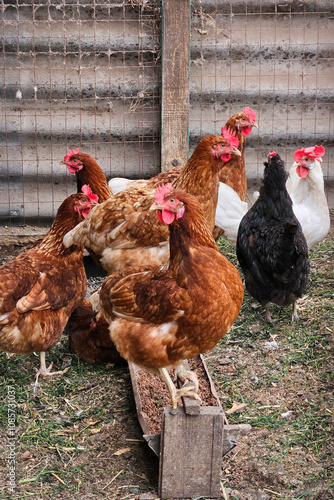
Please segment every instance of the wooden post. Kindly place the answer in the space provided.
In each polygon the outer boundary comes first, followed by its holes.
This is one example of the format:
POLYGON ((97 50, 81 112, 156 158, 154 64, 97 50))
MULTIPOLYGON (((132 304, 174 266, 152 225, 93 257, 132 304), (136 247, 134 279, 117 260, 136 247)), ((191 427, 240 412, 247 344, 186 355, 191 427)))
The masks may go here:
POLYGON ((159 483, 158 494, 161 499, 174 498, 186 498, 202 496, 208 496, 212 498, 221 498, 220 477, 222 458, 223 413, 220 407, 202 407, 200 414, 195 416, 186 414, 182 407, 177 407, 177 414, 171 414, 171 408, 164 408, 163 415, 160 451, 159 474, 159 483))
POLYGON ((184 165, 188 159, 189 111, 189 61, 190 39, 190 0, 170 0, 162 2, 162 93, 161 116, 161 170, 165 171, 177 165, 184 165))

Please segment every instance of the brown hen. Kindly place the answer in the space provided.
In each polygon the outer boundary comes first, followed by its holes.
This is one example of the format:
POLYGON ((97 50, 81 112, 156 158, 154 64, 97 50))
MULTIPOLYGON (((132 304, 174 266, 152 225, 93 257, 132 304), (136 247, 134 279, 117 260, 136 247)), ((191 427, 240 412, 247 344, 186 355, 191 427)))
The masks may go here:
MULTIPOLYGON (((100 262, 104 269, 109 273, 131 266, 146 265, 161 265, 167 261, 169 254, 168 238, 169 234, 167 227, 159 221, 149 209, 154 199, 154 193, 152 189, 132 188, 118 193, 96 207, 85 221, 65 236, 64 245, 80 244, 91 250, 100 257, 100 262)), ((239 149, 230 145, 232 138, 230 131, 224 130, 225 136, 207 136, 202 139, 179 176, 173 182, 173 186, 186 191, 197 197, 211 231, 214 227, 215 215, 219 188, 218 171, 229 158, 234 154, 240 155, 239 149)))
POLYGON ((92 190, 99 198, 99 203, 106 201, 113 193, 108 185, 106 177, 102 170, 94 158, 88 154, 82 153, 77 149, 75 149, 68 152, 60 163, 67 165, 68 171, 76 175, 77 185, 77 192, 81 192, 82 186, 88 184, 92 190))
POLYGON ((84 301, 74 311, 71 315, 65 329, 65 333, 69 334, 69 347, 72 353, 77 354, 80 358, 89 363, 114 363, 120 365, 127 363, 120 355, 116 349, 115 345, 111 342, 109 332, 109 325, 102 315, 97 316, 89 299, 84 301))
POLYGON ((151 211, 158 211, 159 219, 169 226, 170 259, 165 266, 152 269, 138 268, 129 269, 110 275, 104 282, 100 290, 95 293, 95 306, 104 316, 110 324, 110 335, 122 357, 150 371, 158 371, 167 383, 175 410, 177 397, 187 395, 198 398, 197 391, 198 387, 193 375, 182 373, 183 379, 193 379, 194 385, 190 390, 184 389, 177 390, 168 373, 168 367, 179 367, 184 360, 211 350, 228 331, 238 315, 243 299, 243 286, 238 271, 218 250, 209 227, 201 211, 200 205, 195 197, 177 189, 171 189, 171 184, 158 189, 155 202, 151 207, 151 211))
POLYGON ((219 179, 221 183, 226 185, 233 189, 235 193, 221 185, 219 191, 219 195, 216 218, 216 224, 213 234, 216 241, 225 231, 230 242, 235 244, 239 223, 242 217, 246 212, 248 207, 245 203, 247 199, 247 182, 245 162, 245 152, 246 138, 251 132, 253 127, 258 127, 256 120, 256 115, 251 108, 245 107, 243 111, 235 114, 226 122, 225 126, 235 132, 239 141, 239 150, 242 155, 232 157, 222 168, 219 173, 219 179))
POLYGON ((247 181, 245 165, 245 159, 244 154, 246 142, 246 138, 251 132, 253 127, 257 127, 256 119, 256 115, 252 109, 247 107, 242 111, 244 112, 237 113, 230 118, 224 126, 228 128, 236 133, 239 141, 239 150, 241 154, 239 157, 235 156, 230 159, 220 170, 219 177, 220 182, 226 183, 237 192, 242 202, 247 200, 247 181))
POLYGON ((40 352, 41 367, 37 374, 36 383, 39 375, 52 375, 51 371, 52 363, 47 369, 45 363, 45 353, 58 343, 70 315, 86 296, 86 276, 83 263, 83 250, 81 246, 73 245, 66 249, 63 243, 63 238, 66 233, 86 217, 92 206, 96 204, 96 199, 88 188, 86 194, 80 193, 74 194, 64 200, 60 206, 54 221, 48 233, 32 248, 0 267, 0 348, 8 353, 28 354, 34 352, 40 352))

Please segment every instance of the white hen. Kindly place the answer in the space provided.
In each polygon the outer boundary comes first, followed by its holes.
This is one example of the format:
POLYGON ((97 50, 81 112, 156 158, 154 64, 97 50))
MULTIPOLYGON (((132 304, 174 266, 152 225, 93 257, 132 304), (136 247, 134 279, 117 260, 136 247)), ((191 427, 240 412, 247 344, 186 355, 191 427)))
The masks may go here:
POLYGON ((294 163, 290 170, 290 176, 287 181, 287 189, 293 202, 293 210, 302 227, 309 249, 324 239, 328 233, 330 228, 330 216, 326 196, 324 190, 324 183, 323 174, 321 166, 322 157, 325 153, 325 147, 316 145, 308 148, 303 148, 295 152, 294 157, 294 163))
POLYGON ((215 220, 215 225, 224 230, 224 234, 232 245, 236 244, 237 235, 239 226, 241 220, 248 210, 248 203, 241 200, 237 192, 227 184, 221 182, 219 186, 219 192, 215 220))

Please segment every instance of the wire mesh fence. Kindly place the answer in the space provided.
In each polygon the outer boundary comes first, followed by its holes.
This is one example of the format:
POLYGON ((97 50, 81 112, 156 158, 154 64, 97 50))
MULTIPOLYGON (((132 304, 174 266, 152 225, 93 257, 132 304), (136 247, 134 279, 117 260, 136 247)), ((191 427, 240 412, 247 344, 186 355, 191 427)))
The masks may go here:
POLYGON ((24 222, 30 219, 52 217, 62 200, 74 190, 75 181, 59 163, 70 148, 77 148, 95 157, 108 178, 116 174, 126 176, 151 176, 159 171, 159 88, 160 76, 159 53, 159 4, 155 1, 139 2, 133 1, 107 2, 96 0, 26 1, 17 0, 13 2, 2 2, 2 73, 3 77, 2 98, 2 132, 0 165, 1 185, 1 216, 3 220, 24 222))
MULTIPOLYGON (((0 198, 0 224, 44 223, 52 218, 63 199, 75 190, 75 181, 60 162, 69 149, 76 148, 91 155, 96 159, 108 178, 115 175, 135 178, 150 177, 160 170, 160 103, 161 69, 160 44, 160 2, 156 0, 31 0, 1 0, 1 32, 2 44, 1 83, 0 198)), ((334 68, 333 61, 334 29, 334 3, 324 0, 307 2, 193 0, 192 5, 190 58, 190 153, 203 135, 218 132, 232 114, 250 105, 257 114, 259 127, 247 138, 246 163, 249 186, 257 184, 263 172, 263 162, 269 150, 276 149, 290 167, 293 153, 298 147, 323 144, 326 149, 323 165, 329 202, 334 205, 331 188, 334 172, 332 165, 333 103, 334 68)))
POLYGON ((334 173, 332 165, 333 151, 334 106, 333 99, 334 75, 333 53, 334 45, 334 4, 327 1, 304 2, 300 1, 277 2, 273 1, 233 1, 225 2, 200 0, 193 3, 191 54, 190 94, 191 104, 190 124, 193 148, 199 137, 214 130, 218 131, 233 114, 242 110, 244 106, 250 106, 257 114, 259 127, 247 139, 246 164, 249 187, 258 182, 263 172, 263 162, 270 150, 275 149, 285 161, 287 169, 293 164, 293 152, 301 147, 323 144, 327 150, 323 162, 323 169, 328 193, 333 207, 334 198, 329 192, 334 173))

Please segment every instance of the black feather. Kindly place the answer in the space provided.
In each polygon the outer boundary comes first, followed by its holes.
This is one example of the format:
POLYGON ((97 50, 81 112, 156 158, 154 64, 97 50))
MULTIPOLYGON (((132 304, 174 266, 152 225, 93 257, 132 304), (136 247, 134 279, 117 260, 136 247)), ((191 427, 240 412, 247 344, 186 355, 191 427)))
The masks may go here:
POLYGON ((293 212, 291 199, 285 186, 288 175, 284 168, 284 164, 278 154, 272 154, 265 163, 264 177, 260 190, 260 195, 258 199, 242 219, 238 231, 236 249, 237 257, 245 277, 245 285, 250 294, 263 305, 273 302, 279 305, 285 305, 294 304, 295 300, 303 294, 307 285, 309 270, 309 261, 307 244, 300 225, 293 212))

